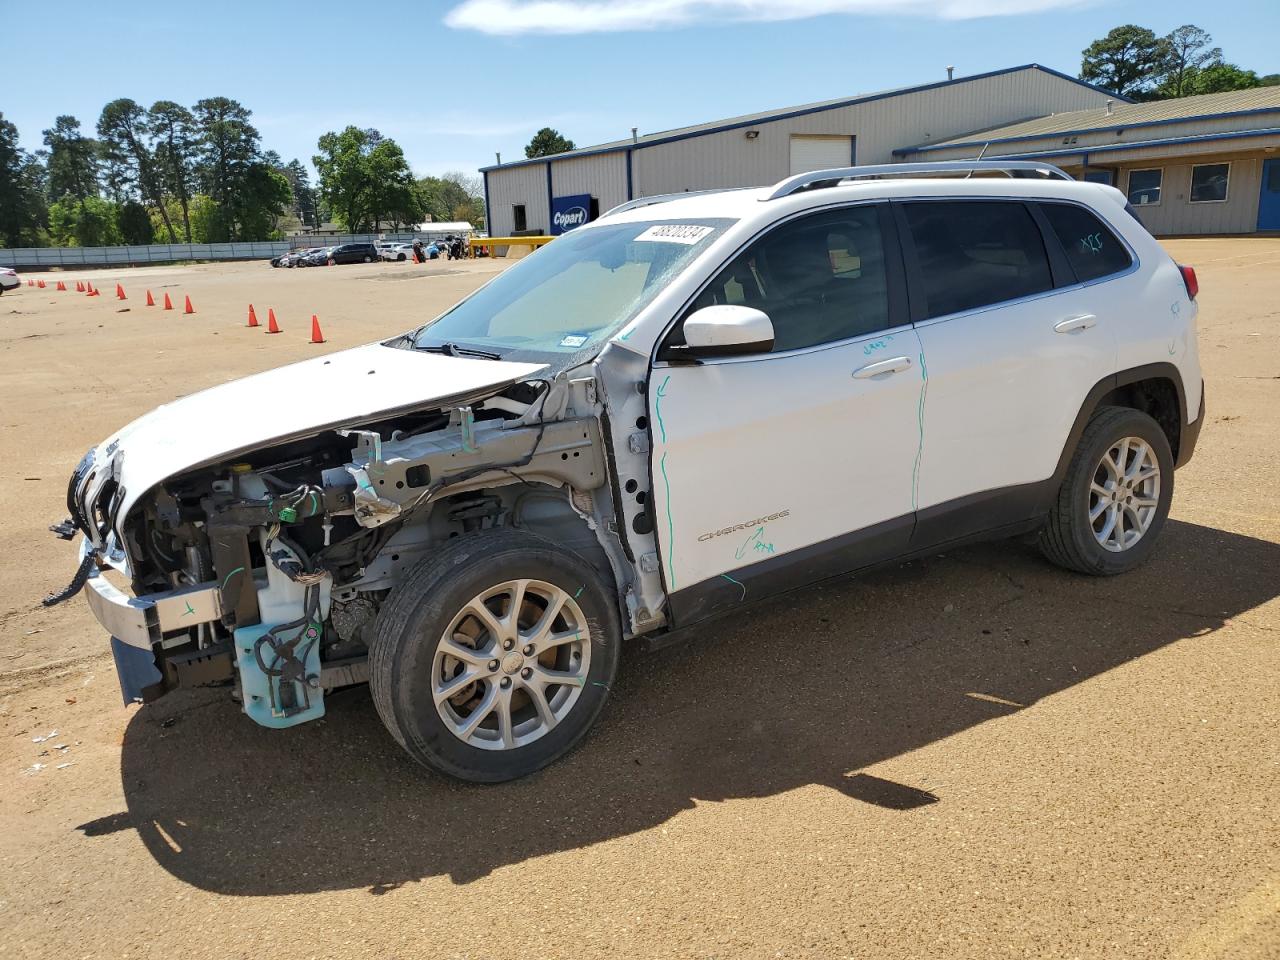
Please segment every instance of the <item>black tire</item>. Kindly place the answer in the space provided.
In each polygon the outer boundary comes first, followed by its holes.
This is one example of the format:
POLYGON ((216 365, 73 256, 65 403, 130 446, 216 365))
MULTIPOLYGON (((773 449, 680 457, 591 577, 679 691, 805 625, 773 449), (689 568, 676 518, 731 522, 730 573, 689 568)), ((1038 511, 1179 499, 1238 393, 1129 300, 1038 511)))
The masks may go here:
POLYGON ((617 669, 622 634, 613 587, 583 558, 539 537, 508 528, 457 538, 413 569, 393 591, 379 616, 369 652, 370 686, 377 711, 391 734, 418 763, 465 781, 495 783, 527 776, 565 755, 585 737, 604 706, 617 669), (431 686, 434 656, 445 629, 465 604, 489 587, 522 577, 544 581, 572 594, 585 619, 592 642, 586 679, 569 713, 535 741, 511 749, 493 750, 472 746, 455 735, 440 716, 434 703, 431 686))
POLYGON ((363 262, 367 264, 368 263, 372 262, 371 258, 367 255, 366 254, 363 258, 363 262))
POLYGON ((405 262, 406 258, 405 254, 401 253, 396 258, 398 262, 405 262))
POLYGON ((1111 576, 1127 572, 1142 564, 1151 552, 1168 516, 1174 485, 1174 461, 1168 440, 1159 424, 1145 413, 1129 408, 1106 406, 1096 411, 1088 422, 1070 462, 1058 495, 1039 535, 1039 547, 1044 556, 1053 563, 1068 570, 1095 576, 1111 576), (1088 516, 1091 483, 1102 459, 1111 446, 1126 437, 1138 437, 1151 446, 1159 468, 1160 488, 1154 515, 1149 526, 1136 543, 1120 552, 1108 551, 1097 541, 1088 516))

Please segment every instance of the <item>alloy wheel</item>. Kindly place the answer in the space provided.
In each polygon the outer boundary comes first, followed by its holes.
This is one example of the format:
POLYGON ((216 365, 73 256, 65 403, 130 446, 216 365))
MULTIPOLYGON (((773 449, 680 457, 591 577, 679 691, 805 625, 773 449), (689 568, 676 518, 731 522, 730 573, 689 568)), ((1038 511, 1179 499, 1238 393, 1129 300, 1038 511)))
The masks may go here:
POLYGON ((1149 443, 1137 437, 1125 437, 1114 442, 1103 455, 1094 472, 1090 486, 1088 519, 1095 538, 1101 547, 1113 553, 1123 552, 1133 547, 1149 529, 1157 514, 1160 495, 1160 468, 1155 452, 1149 443))
POLYGON ((582 611, 571 594, 550 583, 532 578, 504 582, 480 593, 462 607, 440 638, 433 658, 431 687, 435 706, 446 727, 459 739, 473 747, 491 750, 509 750, 524 746, 548 734, 571 712, 580 696, 590 668, 591 634, 582 611))

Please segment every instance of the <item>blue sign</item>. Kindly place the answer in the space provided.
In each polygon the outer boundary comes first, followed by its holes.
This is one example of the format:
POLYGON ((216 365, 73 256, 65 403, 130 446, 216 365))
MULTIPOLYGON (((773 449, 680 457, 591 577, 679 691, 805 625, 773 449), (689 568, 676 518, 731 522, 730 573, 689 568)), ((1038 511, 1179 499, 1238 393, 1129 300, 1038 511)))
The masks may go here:
POLYGON ((591 199, 591 195, 573 195, 575 196, 556 197, 552 198, 551 215, 551 235, 560 235, 588 222, 591 199))

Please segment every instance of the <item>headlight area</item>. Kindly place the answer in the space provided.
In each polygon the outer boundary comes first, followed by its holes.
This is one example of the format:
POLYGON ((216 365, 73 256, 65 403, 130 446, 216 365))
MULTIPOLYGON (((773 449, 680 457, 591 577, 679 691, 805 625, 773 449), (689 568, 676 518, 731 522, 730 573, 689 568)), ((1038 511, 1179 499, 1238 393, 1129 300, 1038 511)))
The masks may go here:
POLYGON ((323 715, 325 690, 367 681, 367 652, 378 609, 406 572, 447 539, 503 525, 522 525, 564 542, 580 538, 582 551, 601 550, 587 521, 592 491, 605 483, 597 421, 592 417, 543 422, 532 408, 535 392, 515 401, 410 415, 348 431, 332 431, 185 474, 144 496, 123 524, 123 544, 132 578, 131 614, 122 614, 95 589, 91 604, 120 647, 119 620, 135 621, 137 606, 148 607, 144 628, 129 628, 135 640, 116 656, 125 693, 148 701, 175 688, 234 684, 245 713, 264 727, 288 727, 323 715), (150 659, 150 673, 140 665, 139 655, 150 659), (101 610, 109 604, 117 623, 101 610))

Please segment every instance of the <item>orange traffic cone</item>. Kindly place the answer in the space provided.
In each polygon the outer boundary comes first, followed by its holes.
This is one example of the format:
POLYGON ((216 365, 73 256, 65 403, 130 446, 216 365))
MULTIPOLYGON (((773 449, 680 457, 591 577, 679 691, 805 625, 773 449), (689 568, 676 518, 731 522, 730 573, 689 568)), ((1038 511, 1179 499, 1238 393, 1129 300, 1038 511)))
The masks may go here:
POLYGON ((37 283, 38 288, 44 289, 46 285, 43 279, 39 279, 37 283))
POLYGON ((120 283, 116 283, 116 296, 118 300, 123 300, 127 299, 124 291, 120 283))
POLYGON ((188 315, 196 313, 192 305, 189 295, 185 296, 184 314, 188 315))
POLYGON ((94 296, 95 292, 91 281, 86 283, 86 295, 90 297, 94 296))
POLYGON ((33 287, 34 285, 34 281, 30 279, 29 278, 26 282, 28 287, 33 287))
POLYGON ((277 334, 281 332, 276 319, 273 308, 269 308, 268 315, 268 321, 267 334, 277 334))
POLYGON ((253 305, 249 303, 248 312, 248 321, 247 326, 251 328, 260 326, 253 306, 253 305))
POLYGON ((76 281, 76 291, 82 293, 84 292, 84 285, 82 281, 76 281))
POLYGON ((146 293, 146 306, 155 306, 155 302, 152 294, 149 288, 146 293))
POLYGON ((66 291, 66 287, 64 281, 58 281, 56 288, 59 291, 66 291))
POLYGON ((173 309, 173 307, 169 294, 166 292, 164 296, 163 305, 163 309, 167 311, 173 309))
POLYGON ((311 321, 311 337, 310 342, 314 344, 319 344, 325 342, 318 320, 317 315, 313 314, 311 321))

